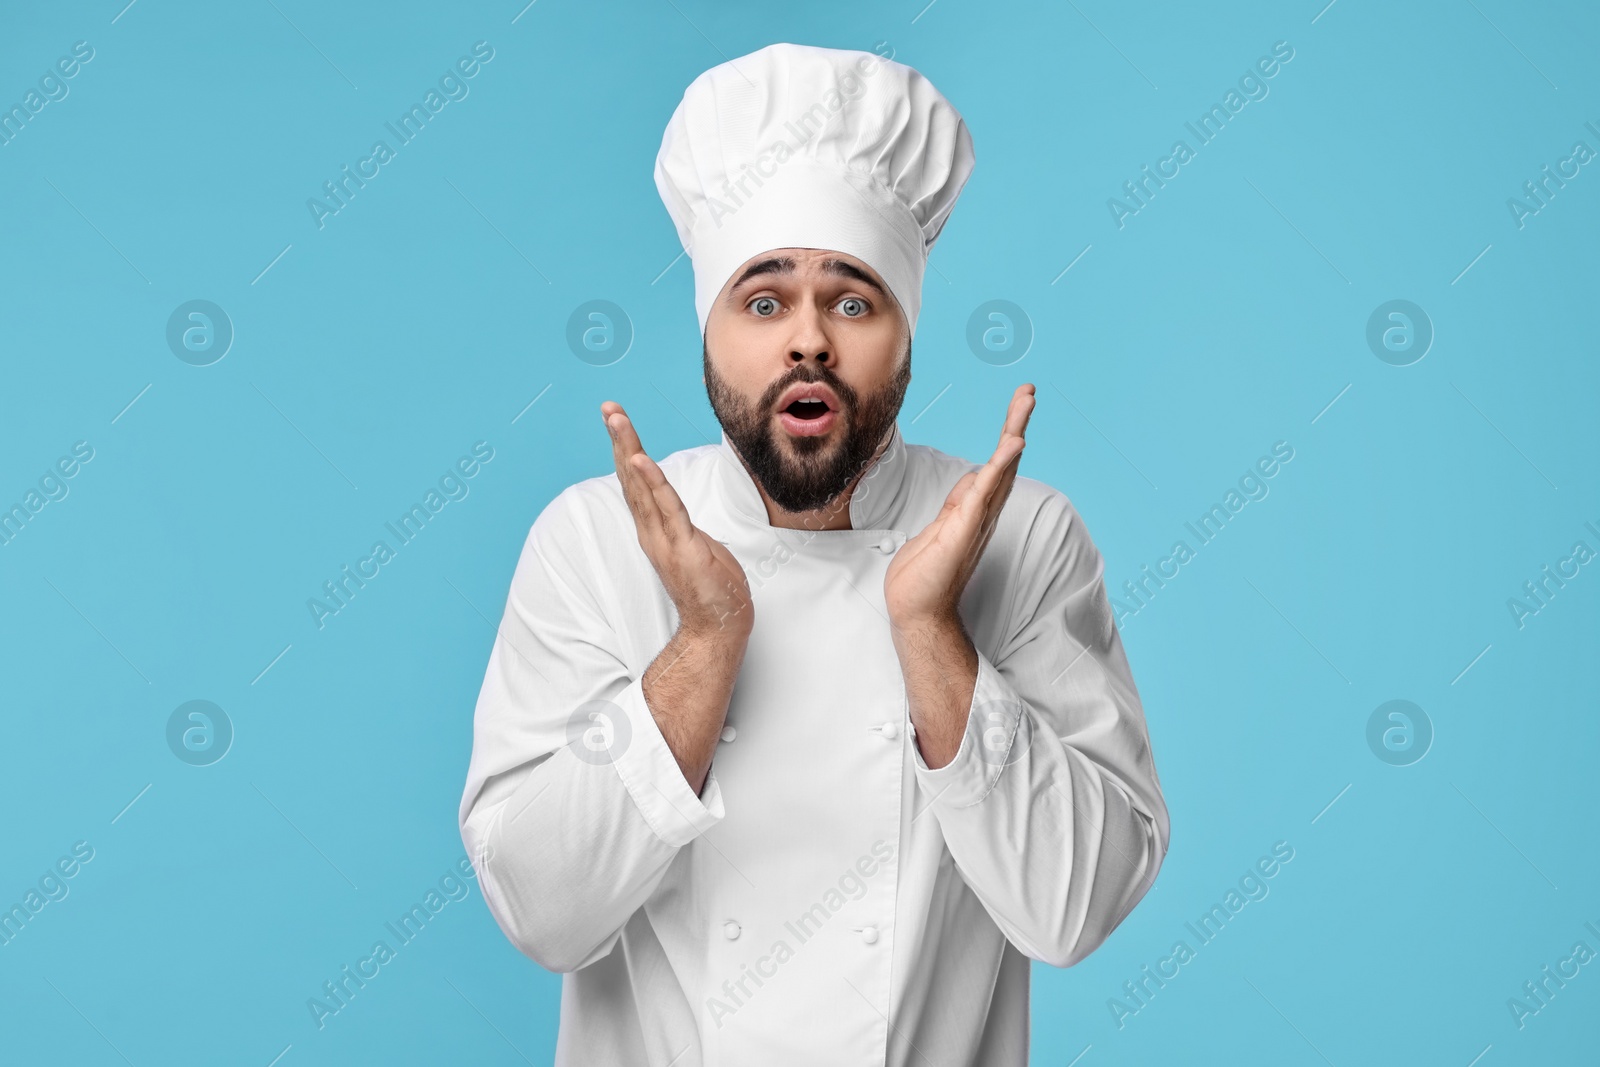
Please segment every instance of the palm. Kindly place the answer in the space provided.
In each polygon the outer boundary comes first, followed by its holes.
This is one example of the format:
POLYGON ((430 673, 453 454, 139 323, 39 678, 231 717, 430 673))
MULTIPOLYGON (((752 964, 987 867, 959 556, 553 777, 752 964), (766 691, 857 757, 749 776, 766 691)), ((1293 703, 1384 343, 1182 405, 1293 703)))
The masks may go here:
POLYGON ((607 400, 600 407, 611 439, 618 479, 633 517, 640 544, 679 613, 680 624, 704 631, 714 630, 748 634, 753 622, 751 595, 744 569, 728 549, 691 522, 686 507, 659 467, 645 452, 634 427, 621 406, 607 400))
POLYGON ((885 600, 892 620, 900 622, 954 618, 960 597, 985 548, 1014 481, 1025 442, 1024 434, 1035 403, 1032 384, 1023 384, 1013 393, 997 450, 980 470, 965 473, 952 489, 938 515, 922 531, 908 541, 892 561, 885 576, 885 600))

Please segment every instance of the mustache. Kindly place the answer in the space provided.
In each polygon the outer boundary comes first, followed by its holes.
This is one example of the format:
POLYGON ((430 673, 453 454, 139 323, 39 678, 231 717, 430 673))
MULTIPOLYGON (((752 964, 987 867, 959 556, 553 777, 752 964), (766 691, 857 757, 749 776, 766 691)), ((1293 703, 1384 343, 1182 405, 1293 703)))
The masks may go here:
POLYGON ((828 385, 839 398, 846 413, 852 413, 857 409, 858 393, 829 368, 808 364, 801 364, 775 382, 764 391, 760 403, 762 411, 771 411, 786 390, 796 383, 822 383, 828 385))

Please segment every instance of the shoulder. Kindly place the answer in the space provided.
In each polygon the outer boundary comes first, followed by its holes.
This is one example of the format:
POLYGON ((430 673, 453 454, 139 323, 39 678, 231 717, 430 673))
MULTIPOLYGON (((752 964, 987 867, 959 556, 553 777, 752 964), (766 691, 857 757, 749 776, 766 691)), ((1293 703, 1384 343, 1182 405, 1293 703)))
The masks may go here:
MULTIPOLYGON (((541 545, 574 540, 591 546, 602 547, 620 536, 633 543, 637 540, 633 518, 616 471, 573 482, 550 500, 534 521, 528 536, 541 545)), ((715 445, 701 445, 673 452, 656 461, 674 489, 691 509, 709 488, 715 460, 715 445)))
MULTIPOLYGON (((1055 584, 1078 586, 1101 579, 1105 561, 1083 518, 1067 494, 1051 484, 1019 473, 1014 479, 1006 502, 986 547, 980 568, 1019 591, 1055 584)), ((979 470, 983 465, 921 445, 908 447, 912 457, 907 472, 924 484, 918 494, 920 509, 927 512, 918 529, 936 515, 956 482, 967 472, 979 470)))
MULTIPOLYGON (((641 546, 636 525, 614 469, 607 474, 581 479, 565 487, 543 506, 524 537, 513 581, 514 594, 529 606, 552 594, 586 603, 603 614, 631 603, 646 590, 656 588, 653 567, 641 546)), ((682 450, 657 460, 665 475, 692 510, 699 498, 697 487, 707 482, 705 466, 714 460, 707 447, 682 450)))
MULTIPOLYGON (((1045 482, 1019 473, 1014 480, 996 530, 996 538, 1005 530, 1025 536, 1032 530, 1054 537, 1066 537, 1071 527, 1081 527, 1081 520, 1070 498, 1061 490, 1045 482)), ((936 513, 955 484, 967 472, 980 470, 986 460, 975 462, 939 450, 930 446, 907 444, 908 476, 917 481, 921 495, 935 497, 932 510, 936 513)))

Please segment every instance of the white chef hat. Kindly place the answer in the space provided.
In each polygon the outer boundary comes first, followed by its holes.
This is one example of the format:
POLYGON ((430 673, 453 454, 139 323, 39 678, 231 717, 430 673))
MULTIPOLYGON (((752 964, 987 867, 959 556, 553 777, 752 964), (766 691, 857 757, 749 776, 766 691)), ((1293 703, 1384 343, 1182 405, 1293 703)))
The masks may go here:
POLYGON ((694 266, 697 315, 702 332, 717 295, 738 266, 762 252, 783 247, 823 248, 849 253, 871 266, 887 283, 915 333, 925 261, 975 164, 971 137, 959 112, 915 69, 872 53, 779 43, 709 69, 691 82, 666 129, 654 169, 655 183, 694 266))

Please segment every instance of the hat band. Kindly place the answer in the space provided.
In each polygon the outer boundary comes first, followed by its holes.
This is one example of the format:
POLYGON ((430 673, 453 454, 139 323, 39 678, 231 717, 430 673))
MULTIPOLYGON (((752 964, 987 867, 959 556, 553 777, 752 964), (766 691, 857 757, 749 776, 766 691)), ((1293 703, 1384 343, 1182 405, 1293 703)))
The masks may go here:
POLYGON ((740 182, 724 188, 725 197, 708 197, 709 211, 696 219, 691 252, 695 278, 696 309, 703 334, 712 305, 733 273, 748 260, 765 251, 788 247, 828 249, 849 254, 869 265, 884 279, 906 316, 909 331, 914 335, 926 258, 922 232, 909 210, 869 175, 798 155, 781 163, 763 155, 757 166, 746 166, 740 182))

